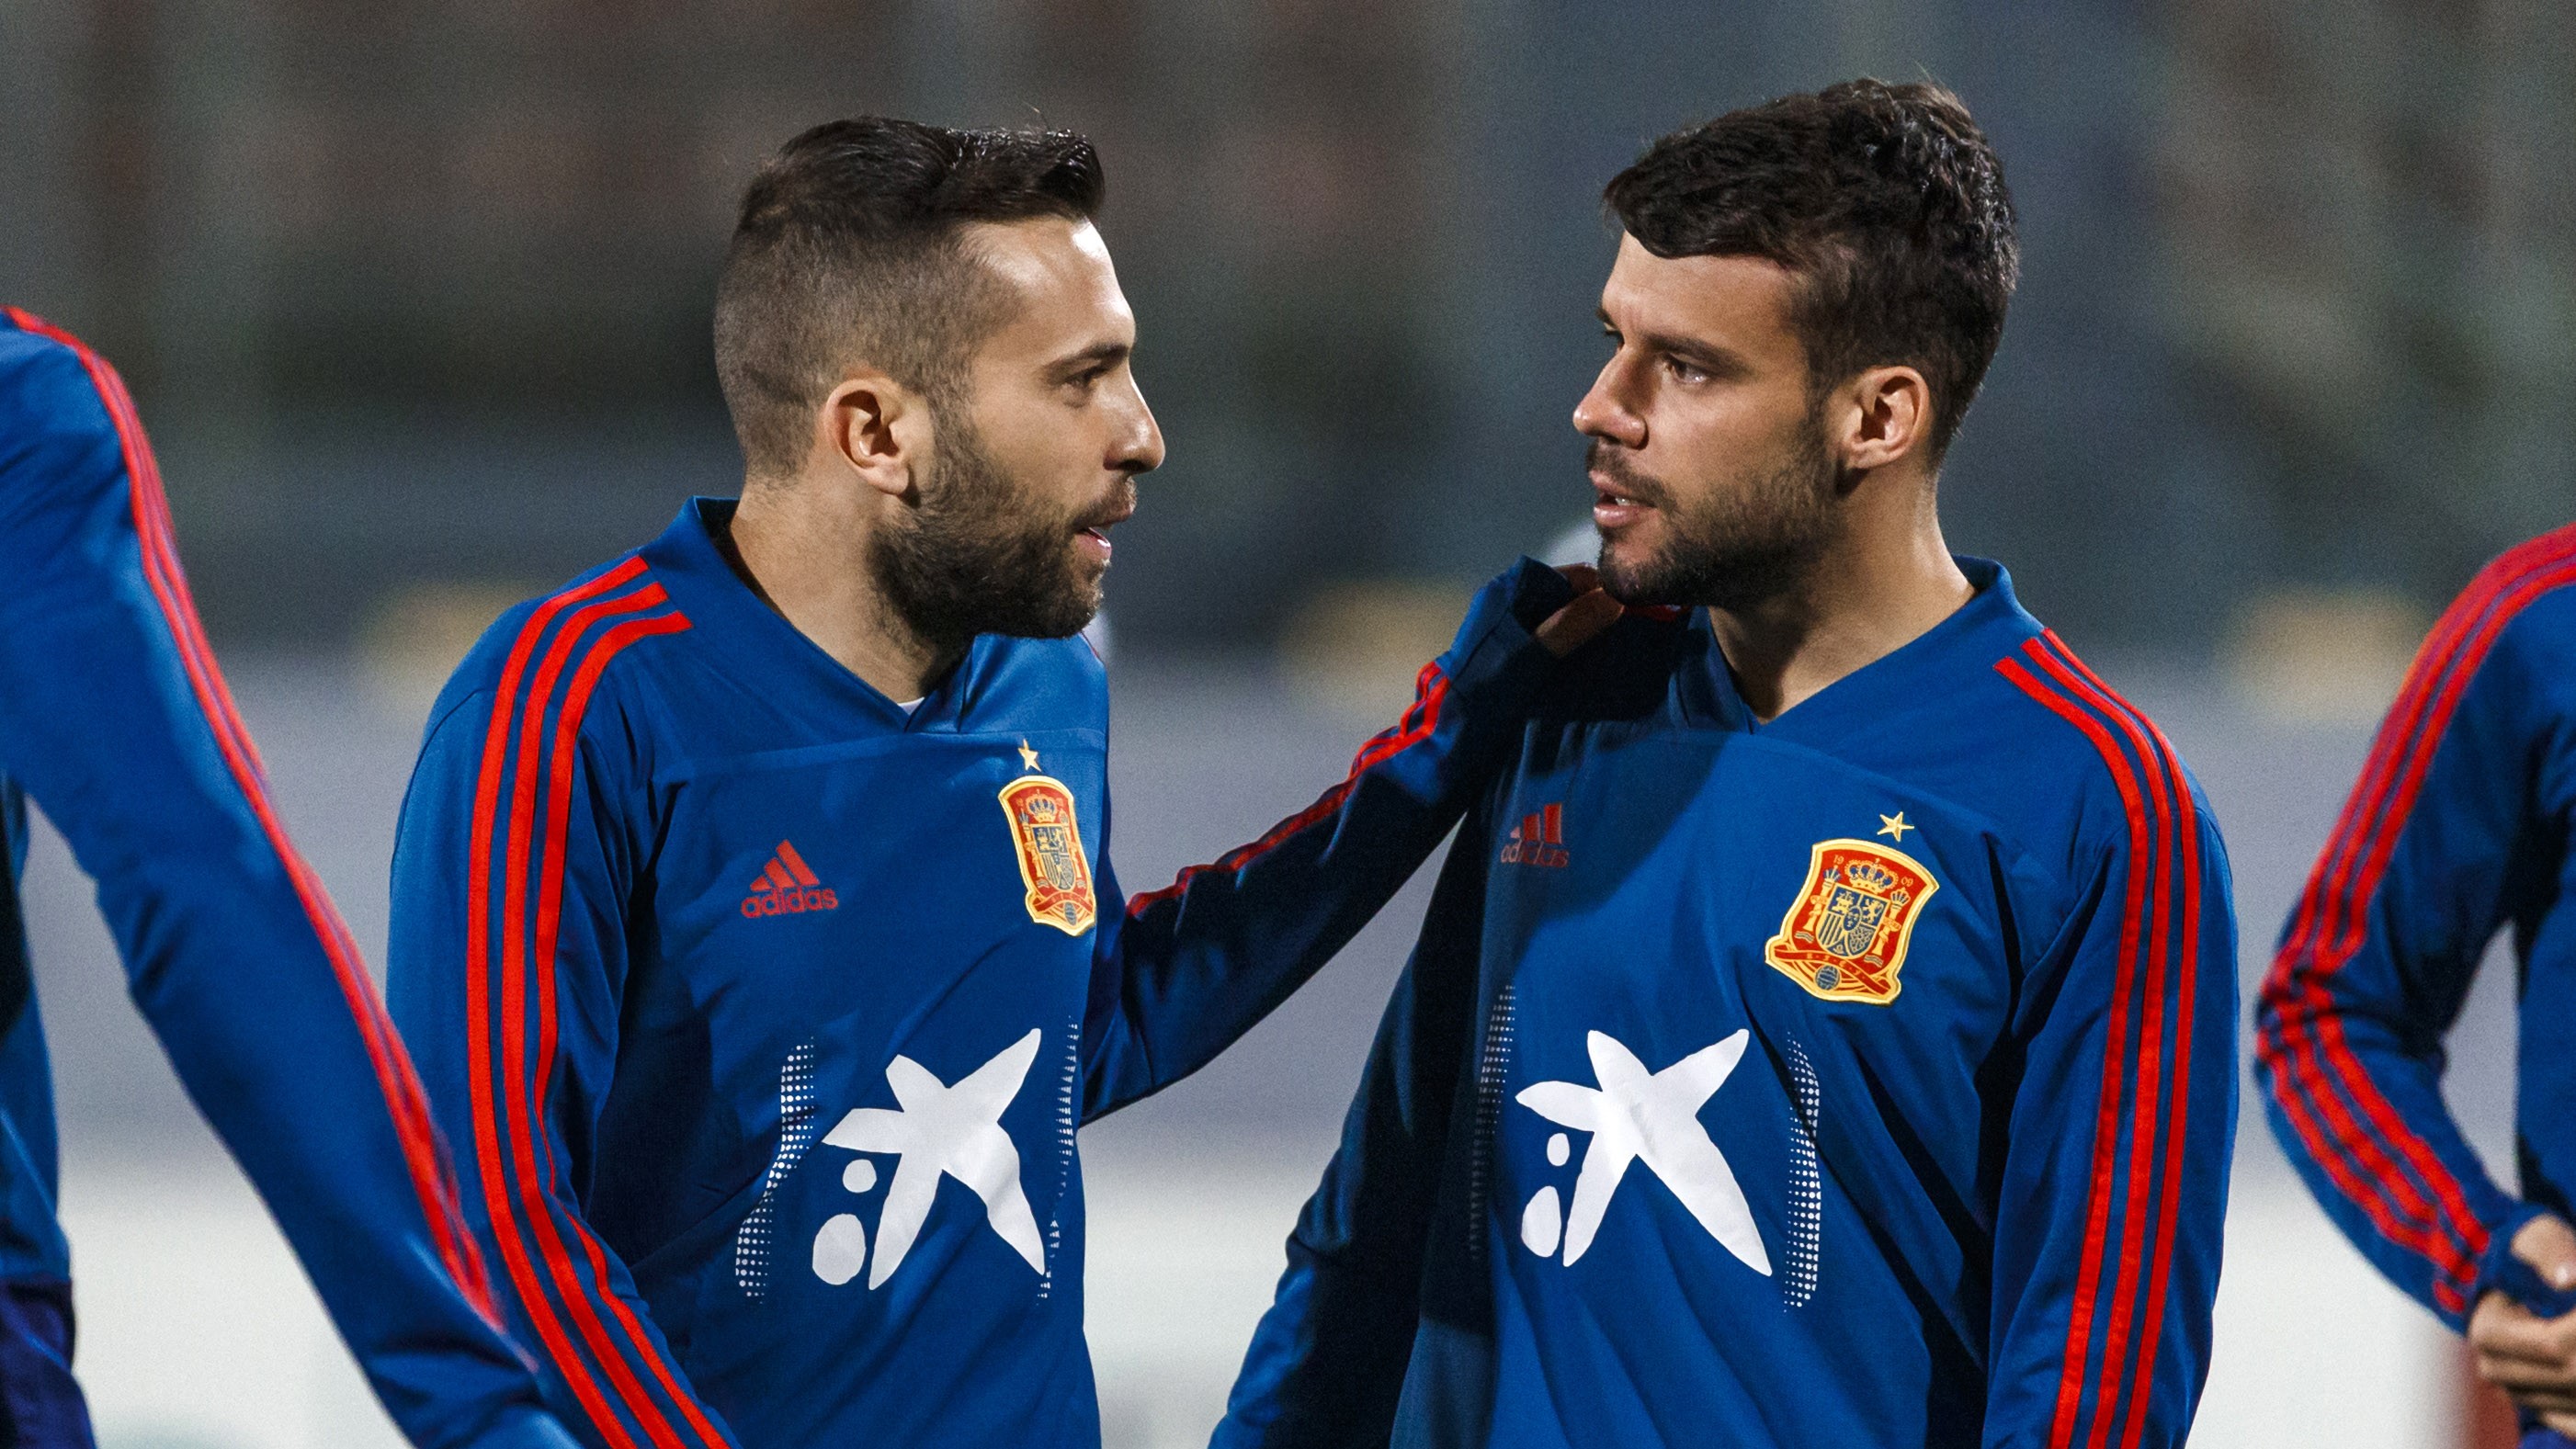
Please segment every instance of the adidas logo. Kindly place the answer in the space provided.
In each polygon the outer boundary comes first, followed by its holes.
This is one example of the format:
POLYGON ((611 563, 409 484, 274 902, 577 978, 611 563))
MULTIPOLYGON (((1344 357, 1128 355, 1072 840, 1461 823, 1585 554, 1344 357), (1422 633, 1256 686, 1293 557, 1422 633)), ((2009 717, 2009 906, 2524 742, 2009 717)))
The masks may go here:
POLYGON ((838 909, 836 891, 824 886, 792 844, 782 840, 761 875, 752 882, 750 894, 741 902, 740 912, 748 918, 838 909))
POLYGON ((1499 863, 1509 865, 1517 864, 1543 868, 1566 868, 1570 863, 1570 853, 1562 841, 1562 804, 1549 804, 1527 815, 1509 833, 1499 855, 1499 863))

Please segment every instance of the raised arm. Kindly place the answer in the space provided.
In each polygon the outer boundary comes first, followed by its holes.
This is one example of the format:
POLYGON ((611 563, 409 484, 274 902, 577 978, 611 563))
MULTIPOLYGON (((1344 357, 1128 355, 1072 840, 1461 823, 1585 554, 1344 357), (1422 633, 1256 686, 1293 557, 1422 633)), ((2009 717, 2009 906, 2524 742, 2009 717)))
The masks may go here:
POLYGON ((569 1441, 541 1409, 536 1381, 502 1329, 421 1090, 346 926, 279 823, 257 754, 207 646, 179 566, 154 459, 123 383, 103 360, 70 336, 14 309, 0 328, 0 770, 23 783, 92 877, 139 1006, 191 1096, 264 1197, 382 1402, 416 1445, 563 1445, 569 1441))
POLYGON ((1158 1090, 1206 1064, 1281 1002, 1348 942, 1433 852, 1519 737, 1525 705, 1561 654, 1618 616, 1615 603, 1525 559, 1477 593, 1450 650, 1420 671, 1414 704, 1400 722, 1361 748, 1348 775, 1307 808, 1212 863, 1184 869, 1171 886, 1118 903, 1113 872, 1102 870, 1106 900, 1086 1032, 1085 1117, 1095 1117, 1158 1090))
POLYGON ((620 749, 600 746, 584 726, 601 673, 622 649, 687 626, 652 583, 615 569, 503 626, 514 645, 494 687, 441 703, 405 803, 394 865, 390 993, 397 1018, 415 1044, 441 1125, 459 1146, 467 1200, 491 1256, 508 1316, 538 1358, 553 1404, 586 1444, 711 1449, 733 1441, 688 1384, 619 1255, 586 1220, 583 1198, 601 1105, 610 1088, 629 961, 627 933, 644 788, 620 749))

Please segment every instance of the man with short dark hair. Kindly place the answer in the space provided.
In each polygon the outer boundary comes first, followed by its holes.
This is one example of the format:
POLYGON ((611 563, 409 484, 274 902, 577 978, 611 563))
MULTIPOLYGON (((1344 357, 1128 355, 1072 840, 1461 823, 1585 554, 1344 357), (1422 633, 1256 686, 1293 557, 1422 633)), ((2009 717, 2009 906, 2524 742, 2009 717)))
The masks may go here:
POLYGON ((1739 111, 1655 142, 1607 191, 1624 234, 1600 306, 1612 353, 1573 419, 1588 438, 1603 586, 1634 611, 1544 686, 1514 760, 1468 814, 1323 1182, 1288 1243, 1289 1266, 1239 1379, 1218 1445, 1593 1446, 2168 1446, 2182 1443, 2206 1369, 2235 1102, 2233 925, 2224 852, 2204 802, 2165 738, 2020 607, 2000 566, 1950 554, 1937 519, 1935 476, 1997 345, 2018 267, 2013 214, 1996 156, 1957 98, 1935 87, 1860 81, 1739 111))
POLYGON ((1102 172, 1090 145, 1067 132, 953 130, 874 118, 823 125, 790 142, 751 183, 718 291, 717 364, 747 459, 741 500, 693 499, 659 539, 499 621, 437 704, 405 808, 395 862, 391 997, 465 1175, 509 1307, 568 1421, 595 1446, 1085 1446, 1099 1437, 1082 1317, 1083 1222, 1075 1126, 1194 1071, 1276 1005, 1356 931, 1447 832, 1549 659, 1618 609, 1532 564, 1487 588, 1402 723, 1363 749, 1348 780, 1256 842, 1153 893, 1123 900, 1107 856, 1106 697, 1100 662, 1075 635, 1098 607, 1110 542, 1164 446, 1129 367, 1136 329, 1097 228, 1102 172))

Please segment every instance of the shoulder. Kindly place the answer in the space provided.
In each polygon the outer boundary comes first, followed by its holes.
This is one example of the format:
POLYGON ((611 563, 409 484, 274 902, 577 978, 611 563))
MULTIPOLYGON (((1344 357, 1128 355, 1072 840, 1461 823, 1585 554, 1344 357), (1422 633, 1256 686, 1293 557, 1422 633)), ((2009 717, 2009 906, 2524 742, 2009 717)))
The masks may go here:
POLYGON ((563 586, 507 609, 486 629, 451 676, 431 714, 430 731, 435 737, 460 717, 554 718, 559 725, 569 713, 584 733, 597 733, 602 722, 634 733, 639 723, 629 717, 645 692, 639 686, 652 670, 651 650, 635 646, 690 628, 640 555, 631 552, 582 574, 563 586))
POLYGON ((965 667, 969 670, 968 687, 977 694, 1008 699, 1014 707, 1027 707, 1044 716, 1088 721, 1106 716, 1108 693, 1105 665, 1090 640, 1081 635, 1050 639, 983 636, 965 667))
POLYGON ((2499 675, 2542 687, 2562 686, 2576 662, 2576 525, 2569 525, 2510 549, 2485 566, 2435 623, 2410 670, 2411 680, 2436 689, 2446 678, 2499 675))
POLYGON ((78 340, 21 310, 0 308, 0 468, 40 480, 111 474, 118 463, 122 423, 111 410, 106 391, 114 371, 78 340))
POLYGON ((76 338, 17 308, 0 309, 0 397, 14 418, 21 414, 50 418, 71 415, 104 427, 108 421, 88 369, 96 355, 76 338))
POLYGON ((2222 849, 2214 816, 2199 783, 2160 726, 2050 633, 2041 633, 1993 665, 2001 689, 1983 692, 1994 701, 1990 745, 2007 764, 1994 783, 2005 815, 2028 853, 2070 882, 2082 881, 2106 857, 2187 847, 2207 857, 2222 849))

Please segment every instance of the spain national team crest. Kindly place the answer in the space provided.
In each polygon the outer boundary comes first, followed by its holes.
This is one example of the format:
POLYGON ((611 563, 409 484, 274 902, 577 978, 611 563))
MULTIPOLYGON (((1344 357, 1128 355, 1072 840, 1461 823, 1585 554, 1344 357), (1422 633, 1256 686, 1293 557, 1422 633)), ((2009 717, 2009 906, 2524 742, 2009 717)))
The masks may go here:
POLYGON ((1884 1005, 1901 991, 1899 976, 1914 925, 1939 884, 1923 865, 1901 852, 1851 838, 1816 843, 1804 886, 1765 949, 1765 960, 1820 999, 1884 1005))
POLYGON ((998 796, 1012 828, 1020 874, 1026 888, 1025 905, 1032 919, 1075 936, 1091 928, 1096 918, 1096 897, 1078 829, 1073 796, 1062 782, 1040 773, 1015 779, 998 796))

